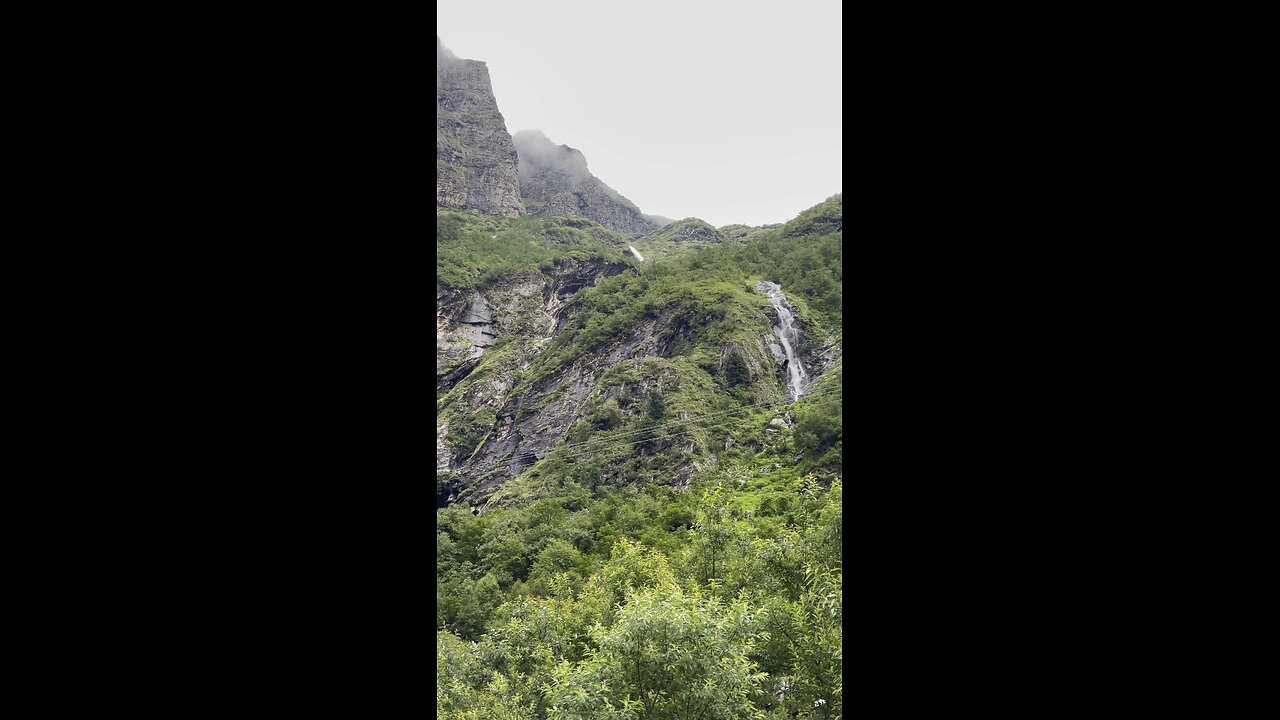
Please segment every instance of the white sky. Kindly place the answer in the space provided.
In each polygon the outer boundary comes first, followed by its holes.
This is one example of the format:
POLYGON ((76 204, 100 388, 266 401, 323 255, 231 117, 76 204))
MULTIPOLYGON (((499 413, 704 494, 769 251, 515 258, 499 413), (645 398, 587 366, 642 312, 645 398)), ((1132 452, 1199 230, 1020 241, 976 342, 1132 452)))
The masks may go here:
POLYGON ((753 225, 782 222, 842 190, 841 3, 831 0, 437 0, 437 28, 442 44, 460 58, 486 61, 508 132, 539 128, 554 142, 582 150, 593 174, 638 205, 643 212, 678 219, 694 216, 718 226, 734 223, 753 225))

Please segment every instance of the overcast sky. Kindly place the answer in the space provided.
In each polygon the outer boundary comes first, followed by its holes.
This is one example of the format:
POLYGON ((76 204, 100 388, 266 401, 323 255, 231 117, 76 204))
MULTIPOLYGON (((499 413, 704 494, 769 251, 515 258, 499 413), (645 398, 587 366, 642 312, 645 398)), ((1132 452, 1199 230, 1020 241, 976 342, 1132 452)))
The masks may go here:
POLYGON ((582 150, 593 174, 638 205, 643 212, 678 219, 694 216, 718 226, 734 223, 753 225, 782 222, 842 190, 841 3, 837 0, 522 0, 437 0, 438 33, 442 44, 460 58, 486 61, 508 132, 539 128, 554 142, 582 150))

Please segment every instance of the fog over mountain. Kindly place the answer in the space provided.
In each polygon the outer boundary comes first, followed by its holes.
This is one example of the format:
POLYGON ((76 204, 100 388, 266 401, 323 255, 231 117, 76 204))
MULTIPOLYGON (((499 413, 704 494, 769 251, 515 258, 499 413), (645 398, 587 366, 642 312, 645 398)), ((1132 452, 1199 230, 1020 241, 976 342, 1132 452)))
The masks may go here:
POLYGON ((482 3, 442 0, 436 12, 441 34, 453 52, 487 61, 497 98, 510 130, 537 128, 554 140, 582 151, 592 171, 645 212, 671 218, 699 217, 718 227, 734 223, 755 226, 784 222, 842 188, 842 100, 841 4, 835 0, 797 0, 784 6, 759 0, 627 3, 576 0, 482 3))
POLYGON ((553 215, 574 215, 590 218, 609 228, 628 233, 642 233, 658 228, 657 224, 646 219, 636 205, 605 183, 592 175, 582 152, 566 145, 557 145, 539 130, 522 130, 512 137, 519 156, 518 170, 521 193, 527 208, 532 214, 553 215))

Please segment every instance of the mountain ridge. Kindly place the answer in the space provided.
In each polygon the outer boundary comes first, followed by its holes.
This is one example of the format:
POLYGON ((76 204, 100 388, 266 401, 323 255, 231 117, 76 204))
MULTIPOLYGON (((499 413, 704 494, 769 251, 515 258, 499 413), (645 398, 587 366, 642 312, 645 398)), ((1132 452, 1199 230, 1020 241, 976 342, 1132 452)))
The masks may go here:
POLYGON ((518 169, 521 193, 532 214, 551 215, 570 215, 587 217, 609 228, 631 234, 643 234, 659 226, 646 218, 636 205, 590 172, 585 156, 581 151, 566 145, 559 145, 550 140, 541 130, 520 130, 512 138, 519 157, 518 169))

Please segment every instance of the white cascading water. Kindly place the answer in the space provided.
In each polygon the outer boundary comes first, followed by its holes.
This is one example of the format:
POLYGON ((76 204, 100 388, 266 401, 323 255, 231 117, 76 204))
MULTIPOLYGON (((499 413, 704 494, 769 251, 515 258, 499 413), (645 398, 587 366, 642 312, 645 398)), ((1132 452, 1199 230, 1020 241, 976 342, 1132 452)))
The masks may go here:
POLYGON ((640 262, 644 262, 644 259, 640 253, 632 246, 628 246, 631 251, 640 262))
POLYGON ((793 343, 798 343, 798 335, 793 314, 785 305, 785 298, 780 285, 768 281, 760 283, 777 313, 778 323, 773 326, 773 330, 780 340, 788 362, 788 368, 794 400, 799 399, 803 393, 802 386, 806 373, 793 348, 793 343))

